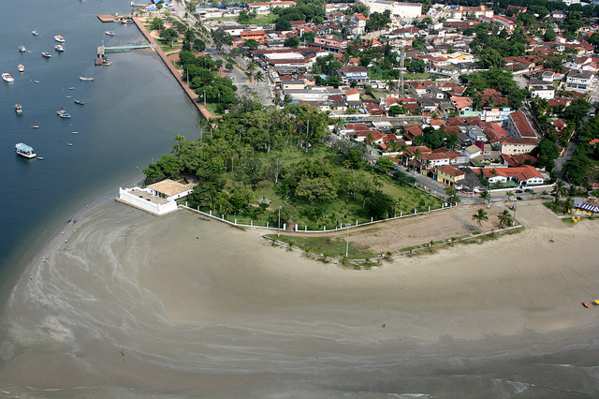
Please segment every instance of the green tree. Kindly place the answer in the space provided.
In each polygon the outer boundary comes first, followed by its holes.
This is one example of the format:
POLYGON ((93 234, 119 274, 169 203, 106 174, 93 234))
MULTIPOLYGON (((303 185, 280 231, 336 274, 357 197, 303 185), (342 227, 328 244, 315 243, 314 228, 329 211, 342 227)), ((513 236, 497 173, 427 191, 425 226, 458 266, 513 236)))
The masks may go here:
POLYGON ((395 202, 393 198, 387 194, 381 191, 376 191, 370 195, 366 198, 365 205, 365 210, 368 216, 373 218, 376 220, 387 218, 393 216, 395 207, 395 202))
POLYGON ((483 222, 488 220, 488 213, 483 209, 478 209, 477 212, 472 215, 473 220, 475 220, 481 227, 483 222))
POLYGON ((498 223, 500 227, 500 228, 511 227, 513 224, 513 218, 511 214, 508 210, 505 210, 497 216, 498 218, 498 223))
POLYGON ((164 21, 161 19, 156 17, 152 19, 149 26, 150 30, 155 31, 162 31, 164 28, 164 21))
POLYGON ((461 200, 454 186, 450 186, 445 189, 445 193, 447 196, 447 202, 451 205, 457 205, 461 200))
POLYGON ((287 38, 286 38, 284 42, 284 46, 289 47, 295 48, 299 46, 300 42, 300 39, 296 36, 291 36, 287 38))

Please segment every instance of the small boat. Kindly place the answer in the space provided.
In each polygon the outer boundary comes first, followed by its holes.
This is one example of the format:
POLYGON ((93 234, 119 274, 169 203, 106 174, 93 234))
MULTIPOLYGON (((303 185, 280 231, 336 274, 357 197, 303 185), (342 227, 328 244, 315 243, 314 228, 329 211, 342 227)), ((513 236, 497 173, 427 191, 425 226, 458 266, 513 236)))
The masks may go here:
POLYGON ((104 32, 106 36, 112 37, 115 36, 115 32, 111 31, 106 31, 104 32))
POLYGON ((18 51, 21 53, 25 53, 27 52, 27 48, 24 46, 22 45, 18 47, 18 51))
POLYGON ((34 30, 30 33, 32 33, 32 35, 36 37, 40 35, 39 34, 36 30, 34 30))
POLYGON ((65 119, 70 119, 71 117, 71 115, 63 109, 59 109, 57 112, 57 114, 60 118, 65 119))
POLYGON ((73 144, 69 142, 67 142, 66 145, 69 146, 73 146, 73 144))
POLYGON ((74 102, 75 104, 80 105, 82 106, 86 104, 84 101, 77 99, 75 99, 74 102))
POLYGON ((25 66, 23 64, 19 64, 18 66, 17 64, 17 70, 21 73, 23 73, 25 70, 25 66))
POLYGON ((13 76, 9 73, 2 73, 2 75, 1 76, 4 81, 8 83, 13 83, 14 81, 14 80, 13 76))
POLYGON ((39 129, 40 127, 39 121, 38 123, 37 121, 33 123, 32 128, 35 129, 39 129))
POLYGON ((43 52, 41 53, 42 57, 43 57, 47 59, 51 58, 53 56, 49 53, 47 52, 43 52))
POLYGON ((106 60, 102 63, 102 67, 103 66, 107 67, 112 65, 112 61, 111 61, 107 59, 108 60, 106 60))
POLYGON ((65 50, 63 46, 59 44, 58 44, 54 46, 55 51, 56 51, 60 53, 64 52, 65 50))
POLYGON ((41 82, 38 80, 33 80, 34 85, 35 84, 39 84, 41 82))
POLYGON ((93 81, 96 79, 93 77, 87 77, 81 76, 79 77, 80 81, 93 81))
POLYGON ((70 133, 75 134, 79 134, 79 132, 77 131, 73 131, 70 133))
POLYGON ((37 156, 37 159, 40 160, 44 160, 44 157, 42 156, 37 156))
POLYGON ((36 157, 37 155, 32 147, 29 146, 23 143, 19 143, 15 145, 16 154, 28 159, 31 159, 36 157))
POLYGON ((54 40, 59 43, 65 43, 65 40, 63 36, 59 34, 58 34, 54 36, 54 40))
POLYGON ((71 90, 75 90, 75 87, 69 87, 68 90, 73 91, 71 90))
POLYGON ((22 115, 23 113, 23 108, 21 104, 15 104, 15 111, 17 115, 22 115))

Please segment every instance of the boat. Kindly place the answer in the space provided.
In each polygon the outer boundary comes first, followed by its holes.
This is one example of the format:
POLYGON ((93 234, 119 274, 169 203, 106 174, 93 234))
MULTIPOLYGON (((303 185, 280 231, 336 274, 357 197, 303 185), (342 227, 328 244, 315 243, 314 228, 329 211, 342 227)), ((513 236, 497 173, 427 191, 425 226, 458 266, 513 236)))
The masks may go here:
POLYGON ((37 156, 37 159, 40 160, 44 160, 44 157, 42 156, 37 156))
POLYGON ((41 53, 42 57, 43 57, 47 59, 51 58, 53 56, 49 53, 47 52, 43 52, 41 53))
POLYGON ((65 51, 63 46, 59 44, 58 44, 54 46, 55 51, 59 52, 60 53, 64 52, 65 51))
POLYGON ((2 73, 2 75, 1 76, 4 81, 8 83, 13 83, 14 81, 14 80, 13 76, 9 73, 2 73))
POLYGON ((23 64, 19 64, 18 66, 17 64, 17 70, 21 73, 23 73, 25 70, 25 66, 23 64))
POLYGON ((75 134, 79 134, 79 132, 77 131, 73 131, 70 133, 75 134))
POLYGON ((41 82, 38 80, 33 80, 32 82, 35 84, 39 84, 41 82))
POLYGON ((23 143, 19 143, 15 145, 16 154, 28 159, 31 159, 37 157, 37 155, 32 147, 27 145, 23 143))
POLYGON ((32 128, 35 129, 39 129, 40 127, 39 121, 38 123, 37 121, 33 123, 32 128))
POLYGON ((111 31, 106 31, 104 32, 106 36, 112 37, 115 36, 115 32, 111 31))
POLYGON ((70 91, 75 90, 75 87, 69 87, 68 90, 70 91))
POLYGON ((17 103, 16 105, 15 103, 15 111, 17 115, 22 115, 23 113, 23 109, 22 105, 17 103))
POLYGON ((58 34, 54 36, 54 40, 59 43, 65 43, 65 40, 63 36, 59 34, 58 34))
POLYGON ((73 144, 69 142, 67 142, 66 145, 69 146, 73 146, 73 144))
POLYGON ((79 77, 80 81, 93 81, 96 79, 93 77, 87 77, 81 76, 79 77))
POLYGON ((57 114, 60 118, 65 119, 70 119, 71 117, 71 115, 63 109, 59 109, 57 112, 57 114))
POLYGON ((39 37, 39 33, 35 30, 34 30, 30 33, 32 33, 32 35, 37 37, 38 35, 39 37))
POLYGON ((75 99, 74 102, 75 104, 80 105, 82 106, 86 104, 85 102, 78 99, 75 99))
POLYGON ((112 61, 111 61, 107 59, 102 63, 102 67, 103 66, 107 67, 112 65, 112 61))
POLYGON ((27 52, 27 48, 24 46, 22 45, 18 47, 18 51, 21 53, 25 53, 27 52))

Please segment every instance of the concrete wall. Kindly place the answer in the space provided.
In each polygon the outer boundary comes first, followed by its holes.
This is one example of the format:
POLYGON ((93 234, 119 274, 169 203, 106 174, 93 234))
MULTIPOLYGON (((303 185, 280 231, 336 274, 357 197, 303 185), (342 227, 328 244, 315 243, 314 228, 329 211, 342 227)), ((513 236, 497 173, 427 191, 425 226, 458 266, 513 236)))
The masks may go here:
POLYGON ((178 209, 176 201, 169 201, 163 204, 155 203, 139 197, 129 192, 127 189, 119 188, 119 195, 118 199, 119 201, 134 207, 159 216, 164 215, 177 210, 178 209))

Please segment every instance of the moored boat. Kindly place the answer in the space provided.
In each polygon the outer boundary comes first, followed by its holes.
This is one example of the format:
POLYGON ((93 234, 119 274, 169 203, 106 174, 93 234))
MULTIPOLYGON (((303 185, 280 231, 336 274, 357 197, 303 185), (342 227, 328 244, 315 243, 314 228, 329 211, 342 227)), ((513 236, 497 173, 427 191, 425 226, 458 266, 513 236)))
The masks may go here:
POLYGON ((22 45, 18 47, 18 51, 21 53, 25 53, 27 52, 27 48, 24 46, 22 45))
POLYGON ((17 115, 22 115, 23 113, 23 109, 22 105, 17 103, 16 105, 15 103, 15 111, 17 115))
POLYGON ((58 44, 54 46, 55 51, 59 52, 60 53, 65 51, 63 46, 59 44, 58 44))
POLYGON ((112 37, 116 35, 115 34, 113 31, 106 31, 104 32, 106 36, 112 37))
POLYGON ((13 83, 14 81, 14 80, 13 76, 9 73, 2 73, 2 75, 1 76, 4 81, 8 83, 13 83))
POLYGON ((19 64, 18 66, 17 64, 17 70, 22 73, 23 72, 25 71, 25 66, 23 64, 19 64))
POLYGON ((80 105, 82 106, 86 104, 85 102, 78 99, 75 99, 74 102, 75 104, 80 105))
POLYGON ((80 81, 93 81, 96 79, 93 77, 87 77, 81 76, 79 77, 80 81))
POLYGON ((31 159, 36 157, 37 155, 32 147, 23 143, 19 143, 15 145, 16 154, 28 159, 31 159))
POLYGON ((37 37, 38 35, 39 37, 39 33, 35 30, 34 30, 30 33, 32 33, 32 35, 37 37))
POLYGON ((41 52, 42 57, 46 58, 47 59, 51 58, 53 56, 50 53, 46 52, 41 52))
POLYGON ((35 121, 32 126, 33 129, 39 129, 40 127, 40 126, 39 122, 35 121))
POLYGON ((58 34, 54 36, 54 40, 59 43, 65 43, 65 40, 63 36, 59 34, 58 34))
POLYGON ((71 117, 71 116, 67 111, 63 109, 59 109, 57 112, 57 114, 60 118, 65 119, 70 119, 71 117))

